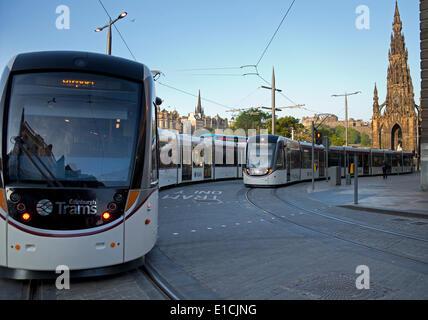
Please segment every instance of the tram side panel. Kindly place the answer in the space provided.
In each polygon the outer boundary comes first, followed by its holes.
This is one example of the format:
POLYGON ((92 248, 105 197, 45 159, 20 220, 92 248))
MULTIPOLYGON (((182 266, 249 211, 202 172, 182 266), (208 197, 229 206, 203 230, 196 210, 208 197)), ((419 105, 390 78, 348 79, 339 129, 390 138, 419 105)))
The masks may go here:
POLYGON ((144 255, 152 249, 157 239, 158 229, 158 196, 159 198, 158 190, 156 190, 144 201, 147 196, 144 192, 140 192, 139 199, 129 211, 125 217, 125 237, 124 260, 123 262, 131 261, 144 255))
POLYGON ((6 212, 2 209, 0 209, 0 258, 0 266, 6 266, 6 220, 5 222, 6 216, 6 212))
POLYGON ((71 237, 60 237, 60 232, 51 232, 51 236, 42 236, 19 230, 18 227, 24 227, 18 222, 15 223, 17 227, 8 227, 8 232, 7 243, 8 251, 7 255, 9 268, 43 271, 55 270, 59 264, 65 265, 74 270, 94 268, 123 263, 123 246, 124 228, 122 223, 111 229, 94 235, 78 235, 71 237), (110 245, 114 242, 114 246, 110 245))

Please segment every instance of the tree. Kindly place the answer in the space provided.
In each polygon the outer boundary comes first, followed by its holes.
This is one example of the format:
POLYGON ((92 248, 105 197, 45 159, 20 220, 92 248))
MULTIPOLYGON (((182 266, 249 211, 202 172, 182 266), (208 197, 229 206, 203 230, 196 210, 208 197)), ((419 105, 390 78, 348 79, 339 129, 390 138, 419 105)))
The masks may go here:
POLYGON ((366 147, 370 147, 372 144, 370 137, 366 133, 362 133, 361 136, 361 146, 366 147))
MULTIPOLYGON (((300 123, 300 120, 291 116, 286 116, 275 120, 275 134, 286 137, 291 138, 292 133, 292 129, 294 129, 295 133, 300 130, 304 130, 304 126, 300 123)), ((266 121, 266 129, 267 127, 269 133, 272 133, 272 120, 270 119, 266 121)))
MULTIPOLYGON (((348 144, 359 144, 361 140, 361 136, 359 132, 353 128, 348 128, 348 144)), ((344 144, 346 143, 345 127, 341 126, 338 126, 333 129, 336 136, 338 138, 342 140, 343 138, 344 144)))
POLYGON ((248 129, 256 129, 259 133, 259 130, 265 128, 265 122, 270 116, 269 114, 260 110, 256 108, 252 108, 248 110, 241 111, 237 117, 233 127, 234 130, 240 129, 244 129, 248 136, 248 129))

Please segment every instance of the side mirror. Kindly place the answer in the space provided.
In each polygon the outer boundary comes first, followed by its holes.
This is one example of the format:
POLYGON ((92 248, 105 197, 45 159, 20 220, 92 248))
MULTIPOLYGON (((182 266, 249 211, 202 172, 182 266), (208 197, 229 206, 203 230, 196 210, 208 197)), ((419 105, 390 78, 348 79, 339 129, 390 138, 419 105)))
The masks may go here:
POLYGON ((156 106, 160 106, 162 104, 163 100, 161 98, 157 97, 156 96, 155 102, 156 106))

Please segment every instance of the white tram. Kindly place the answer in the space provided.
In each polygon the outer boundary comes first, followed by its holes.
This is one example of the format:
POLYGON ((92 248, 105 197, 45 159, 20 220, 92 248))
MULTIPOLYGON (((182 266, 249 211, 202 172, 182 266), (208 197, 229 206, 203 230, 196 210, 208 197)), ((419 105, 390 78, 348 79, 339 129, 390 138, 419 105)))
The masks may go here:
POLYGON ((140 264, 144 255, 152 249, 157 239, 158 221, 158 181, 154 83, 150 70, 143 64, 107 55, 81 52, 40 52, 16 55, 7 66, 1 78, 1 85, 2 161, 0 181, 0 276, 21 279, 54 276, 57 266, 64 265, 76 276, 105 274, 140 264))
MULTIPOLYGON (((244 171, 244 184, 248 186, 277 186, 299 181, 312 180, 312 144, 305 142, 301 142, 274 135, 257 135, 248 138, 246 153, 246 165, 244 171)), ((327 152, 323 145, 314 145, 314 179, 326 178, 327 172, 326 167, 336 166, 341 167, 341 174, 344 178, 346 167, 349 171, 353 168, 354 154, 358 155, 358 174, 362 176, 377 175, 382 174, 382 162, 386 162, 390 168, 389 174, 411 173, 414 169, 412 152, 402 151, 383 150, 347 147, 330 146, 327 152)))

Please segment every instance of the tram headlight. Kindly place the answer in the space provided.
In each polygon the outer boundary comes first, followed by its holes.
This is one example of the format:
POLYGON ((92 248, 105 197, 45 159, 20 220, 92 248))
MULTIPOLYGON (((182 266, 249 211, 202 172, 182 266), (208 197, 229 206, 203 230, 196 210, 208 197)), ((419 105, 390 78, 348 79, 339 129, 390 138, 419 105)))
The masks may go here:
POLYGON ((107 221, 108 220, 111 218, 111 214, 110 213, 106 211, 106 213, 105 211, 102 215, 103 220, 107 221))
POLYGON ((26 222, 30 221, 31 217, 31 214, 26 212, 27 213, 23 213, 21 216, 21 219, 25 222, 26 222))

